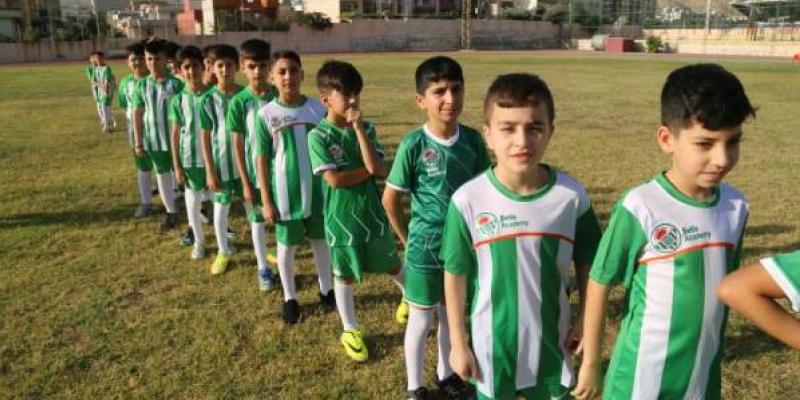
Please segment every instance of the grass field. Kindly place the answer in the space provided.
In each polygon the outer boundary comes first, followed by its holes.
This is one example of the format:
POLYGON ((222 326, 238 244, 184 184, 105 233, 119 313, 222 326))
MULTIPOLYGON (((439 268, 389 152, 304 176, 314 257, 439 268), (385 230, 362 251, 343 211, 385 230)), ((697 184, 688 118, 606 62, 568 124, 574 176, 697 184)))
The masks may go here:
MULTIPOLYGON (((399 398, 406 388, 402 351, 403 328, 392 320, 399 295, 386 277, 372 277, 356 288, 357 313, 370 345, 371 361, 355 366, 340 352, 338 315, 318 307, 316 280, 310 254, 305 248, 299 255, 298 285, 305 322, 286 328, 280 320, 281 291, 264 294, 257 290, 252 250, 236 254, 232 271, 214 278, 206 270, 211 260, 190 262, 188 249, 177 246, 178 233, 161 234, 156 229, 160 216, 145 220, 131 219, 138 198, 131 153, 123 134, 101 135, 82 65, 0 67, 3 91, 0 95, 0 262, 0 398, 59 398, 82 399, 130 398, 199 399, 226 398, 310 399, 315 398, 370 399, 399 398)), ((467 81, 467 101, 462 121, 480 126, 482 95, 496 74, 523 71, 536 72, 548 81, 556 97, 556 133, 545 160, 574 175, 588 186, 597 210, 605 225, 610 206, 627 189, 668 166, 654 142, 661 85, 668 71, 696 60, 685 58, 559 56, 530 53, 454 53, 464 67, 467 81)), ((768 254, 800 248, 800 190, 796 180, 800 165, 797 111, 800 103, 800 69, 788 62, 727 60, 722 63, 740 77, 758 111, 758 118, 746 125, 741 161, 728 179, 751 199, 751 216, 745 242, 748 262, 768 254)), ((734 316, 729 323, 723 377, 725 399, 800 398, 800 353, 791 351, 734 316)), ((362 104, 368 119, 376 123, 381 141, 392 153, 403 133, 423 122, 423 115, 413 103, 412 71, 426 54, 340 56, 358 66, 366 80, 362 104)), ((244 250, 250 243, 241 209, 235 206, 231 224, 240 232, 236 245, 244 250)), ((311 82, 324 57, 306 57, 306 93, 315 94, 311 82)), ((608 331, 610 341, 618 325, 621 291, 615 291, 617 307, 608 331)), ((425 377, 433 377, 435 358, 432 337, 425 377)), ((112 64, 118 80, 127 69, 121 63, 112 64)))

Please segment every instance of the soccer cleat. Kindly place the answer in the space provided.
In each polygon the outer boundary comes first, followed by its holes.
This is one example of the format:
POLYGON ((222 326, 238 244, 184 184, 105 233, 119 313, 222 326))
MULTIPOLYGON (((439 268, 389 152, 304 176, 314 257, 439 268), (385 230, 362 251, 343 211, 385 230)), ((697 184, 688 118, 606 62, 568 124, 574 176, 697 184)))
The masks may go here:
POLYGON ((406 324, 408 320, 409 310, 409 306, 407 302, 403 299, 396 309, 395 318, 398 323, 402 325, 406 324))
POLYGON ((230 260, 230 256, 223 253, 218 253, 215 259, 210 268, 210 273, 213 275, 223 274, 226 270, 230 260))
POLYGON ((192 246, 194 243, 194 235, 192 230, 190 226, 185 233, 181 236, 180 241, 180 245, 185 247, 192 246))
POLYGON ((284 323, 289 324, 295 324, 299 322, 300 318, 300 311, 299 304, 296 299, 291 299, 283 303, 282 312, 282 316, 284 323))
POLYGON ((197 260, 205 258, 205 250, 202 244, 196 243, 195 243, 192 250, 191 255, 191 259, 193 260, 197 260))
POLYGON ((472 398, 464 381, 460 377, 455 374, 453 374, 441 381, 437 379, 436 383, 444 398, 450 400, 463 400, 472 398))
POLYGON ((176 213, 167 213, 165 217, 160 226, 160 230, 165 231, 170 230, 176 227, 178 222, 178 214, 176 213))
POLYGON ((340 338, 340 341, 344 347, 347 355, 349 357, 355 361, 360 362, 365 362, 368 358, 368 350, 364 342, 362 333, 357 329, 352 329, 343 332, 340 338))
POLYGON ((142 204, 137 207, 137 208, 134 214, 134 218, 144 218, 148 216, 152 213, 152 209, 150 204, 142 204))
POLYGON ((430 392, 426 387, 422 386, 412 391, 407 391, 405 398, 407 400, 428 400, 430 397, 430 392))
POLYGON ((236 238, 237 232, 229 228, 228 227, 227 233, 226 235, 227 239, 232 240, 236 238))
POLYGON ((259 269, 257 274, 258 278, 259 290, 264 292, 273 290, 277 285, 275 277, 272 271, 268 267, 263 269, 259 269))
POLYGON ((328 308, 335 309, 336 307, 336 303, 335 294, 333 289, 330 289, 327 294, 319 293, 319 297, 320 301, 321 304, 328 308))
POLYGON ((276 266, 278 263, 277 256, 274 250, 267 250, 266 255, 266 262, 272 266, 276 266))

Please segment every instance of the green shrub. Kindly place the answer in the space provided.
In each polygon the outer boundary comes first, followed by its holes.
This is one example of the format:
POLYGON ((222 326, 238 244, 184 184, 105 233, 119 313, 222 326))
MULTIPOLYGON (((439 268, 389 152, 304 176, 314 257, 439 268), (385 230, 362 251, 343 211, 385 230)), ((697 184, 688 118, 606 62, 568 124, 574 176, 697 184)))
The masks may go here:
POLYGON ((663 44, 660 38, 652 35, 646 37, 645 46, 647 53, 656 53, 661 52, 663 44))

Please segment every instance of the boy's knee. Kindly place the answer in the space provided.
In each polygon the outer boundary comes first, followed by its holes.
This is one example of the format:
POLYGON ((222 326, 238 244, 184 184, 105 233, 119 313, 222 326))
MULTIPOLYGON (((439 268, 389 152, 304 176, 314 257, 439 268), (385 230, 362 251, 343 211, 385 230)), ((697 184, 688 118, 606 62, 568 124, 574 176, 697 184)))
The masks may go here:
POLYGON ((394 269, 388 271, 387 274, 394 276, 400 273, 402 269, 402 267, 401 266, 394 269))
POLYGON ((354 281, 351 279, 340 277, 336 277, 335 279, 336 283, 344 285, 352 285, 354 281))

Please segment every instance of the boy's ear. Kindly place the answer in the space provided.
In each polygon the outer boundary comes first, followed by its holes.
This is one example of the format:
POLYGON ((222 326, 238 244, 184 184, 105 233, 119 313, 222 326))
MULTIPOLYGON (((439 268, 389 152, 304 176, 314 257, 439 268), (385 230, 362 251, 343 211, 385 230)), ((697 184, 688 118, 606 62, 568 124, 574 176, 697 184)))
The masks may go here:
POLYGON ((675 136, 667 126, 661 125, 657 130, 656 135, 656 139, 658 144, 663 153, 671 154, 673 151, 675 136))
POLYGON ((487 147, 488 148, 493 150, 491 143, 490 139, 489 141, 490 135, 490 129, 489 124, 490 123, 486 122, 483 125, 482 130, 484 141, 487 147))
POLYGON ((425 110, 426 109, 424 101, 424 96, 418 93, 415 93, 415 101, 418 106, 421 110, 425 110))
POLYGON ((320 100, 322 103, 326 108, 326 109, 331 107, 329 107, 328 94, 326 93, 321 93, 320 96, 320 100))

